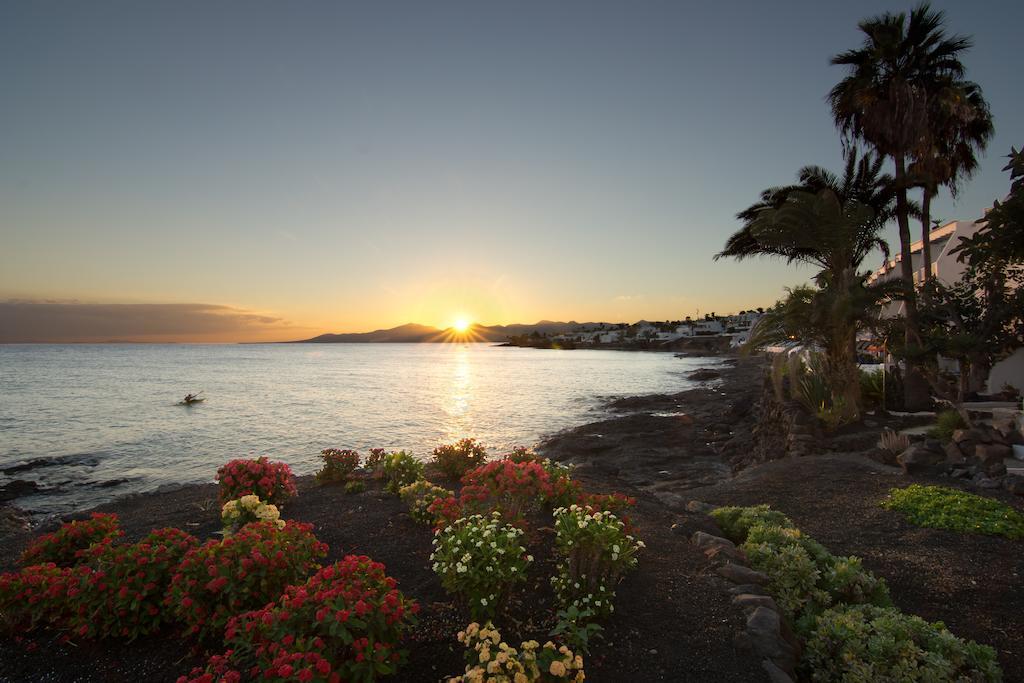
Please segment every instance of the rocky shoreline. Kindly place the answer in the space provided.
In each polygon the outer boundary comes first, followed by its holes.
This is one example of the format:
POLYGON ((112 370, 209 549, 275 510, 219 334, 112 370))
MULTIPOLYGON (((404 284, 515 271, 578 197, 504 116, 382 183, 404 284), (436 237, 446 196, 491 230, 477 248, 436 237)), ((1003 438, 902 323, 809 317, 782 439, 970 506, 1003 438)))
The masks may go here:
POLYGON ((574 464, 579 472, 617 478, 656 496, 672 491, 675 496, 681 491, 712 485, 729 478, 734 471, 733 461, 753 448, 755 418, 754 407, 761 393, 765 364, 761 358, 730 357, 714 368, 700 369, 690 373, 687 378, 701 383, 697 387, 673 394, 659 394, 618 398, 607 403, 612 417, 561 432, 542 441, 536 450, 555 460, 574 464))

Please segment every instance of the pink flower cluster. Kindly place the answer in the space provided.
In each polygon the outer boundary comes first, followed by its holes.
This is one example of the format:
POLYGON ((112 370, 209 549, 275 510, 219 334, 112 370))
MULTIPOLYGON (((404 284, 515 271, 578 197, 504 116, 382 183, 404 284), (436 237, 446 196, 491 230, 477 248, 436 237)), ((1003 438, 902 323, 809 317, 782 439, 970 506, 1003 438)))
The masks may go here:
POLYGON ((436 447, 433 452, 434 461, 442 472, 449 477, 456 479, 483 463, 486 457, 486 450, 473 438, 464 438, 453 444, 447 444, 436 447))
POLYGON ((175 613, 187 626, 187 632, 206 640, 219 640, 228 621, 233 616, 266 604, 280 596, 285 587, 302 580, 327 552, 327 545, 317 540, 312 531, 312 525, 289 521, 281 530, 272 522, 257 522, 248 524, 237 533, 220 541, 212 540, 186 554, 171 580, 168 600, 175 613))
POLYGON ((46 534, 33 541, 21 555, 19 562, 22 566, 50 563, 65 567, 76 565, 83 552, 93 544, 109 539, 118 538, 124 534, 119 528, 117 515, 112 513, 93 513, 89 520, 81 520, 63 524, 56 532, 46 534))
POLYGON ((124 637, 130 639, 159 630, 168 616, 162 608, 171 575, 187 551, 199 544, 195 538, 177 529, 170 528, 153 531, 137 544, 116 544, 113 537, 108 537, 84 551, 79 551, 79 565, 61 568, 52 563, 29 566, 19 572, 0 575, 0 609, 11 627, 26 629, 41 624, 88 638, 124 637))
POLYGON ((344 450, 332 448, 328 448, 321 451, 321 458, 324 464, 322 469, 316 475, 317 481, 346 481, 360 464, 360 457, 358 452, 354 450, 344 450))
POLYGON ((216 478, 219 483, 219 495, 221 504, 240 498, 245 495, 253 494, 259 497, 261 501, 279 506, 297 494, 292 471, 286 463, 270 461, 264 456, 255 460, 241 459, 232 460, 218 469, 216 478))
POLYGON ((211 657, 205 670, 194 670, 189 677, 181 677, 178 683, 201 683, 260 679, 274 681, 337 681, 370 680, 395 672, 405 659, 406 653, 398 648, 402 635, 414 622, 420 607, 397 590, 395 580, 386 575, 384 566, 365 556, 349 555, 340 562, 322 569, 303 584, 288 586, 277 602, 230 619, 225 632, 225 641, 230 649, 225 654, 211 657))

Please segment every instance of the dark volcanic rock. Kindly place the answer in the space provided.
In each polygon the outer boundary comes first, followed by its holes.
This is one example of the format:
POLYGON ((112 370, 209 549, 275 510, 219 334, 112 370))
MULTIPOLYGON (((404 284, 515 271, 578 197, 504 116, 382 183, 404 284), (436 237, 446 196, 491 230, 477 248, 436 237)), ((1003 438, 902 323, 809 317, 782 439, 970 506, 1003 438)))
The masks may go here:
POLYGON ((16 479, 0 487, 0 502, 7 502, 36 492, 41 489, 36 482, 27 480, 16 479))
POLYGON ((913 444, 897 457, 897 461, 907 474, 915 474, 933 471, 945 466, 946 454, 941 448, 934 448, 926 442, 913 444))
POLYGON ((693 381, 708 381, 721 378, 721 374, 718 370, 708 369, 699 369, 688 374, 687 378, 693 381))

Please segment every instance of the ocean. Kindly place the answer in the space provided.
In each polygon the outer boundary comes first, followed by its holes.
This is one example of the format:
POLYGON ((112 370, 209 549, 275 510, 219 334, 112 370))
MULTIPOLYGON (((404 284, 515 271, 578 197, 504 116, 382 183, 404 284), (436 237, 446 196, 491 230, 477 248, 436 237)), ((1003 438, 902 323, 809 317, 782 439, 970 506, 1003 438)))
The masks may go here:
POLYGON ((161 487, 212 481, 217 467, 232 458, 266 456, 289 463, 297 475, 316 472, 321 448, 405 449, 426 460, 434 446, 468 436, 480 440, 495 456, 518 444, 532 445, 545 435, 601 418, 604 400, 618 396, 681 391, 693 385, 684 376, 695 368, 717 365, 715 359, 677 358, 672 353, 589 350, 568 351, 525 349, 479 344, 337 344, 187 345, 113 344, 105 345, 0 345, 0 487, 15 480, 34 483, 39 489, 13 501, 19 507, 46 515, 95 506, 121 495, 151 491, 161 487), (190 407, 176 405, 186 393, 202 391, 206 402, 190 407))

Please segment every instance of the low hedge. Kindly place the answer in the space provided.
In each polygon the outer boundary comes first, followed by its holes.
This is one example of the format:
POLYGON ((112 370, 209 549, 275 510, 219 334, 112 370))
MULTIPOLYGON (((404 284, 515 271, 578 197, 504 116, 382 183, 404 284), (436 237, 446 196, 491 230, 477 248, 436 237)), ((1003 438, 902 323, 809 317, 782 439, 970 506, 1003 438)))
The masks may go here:
POLYGON ((733 507, 718 508, 711 513, 729 539, 739 544, 753 568, 769 576, 767 589, 798 634, 807 641, 800 667, 810 681, 1000 681, 1002 676, 991 648, 950 635, 941 623, 931 624, 893 608, 886 582, 863 568, 859 557, 836 557, 814 540, 800 532, 784 514, 763 505, 745 508, 733 507))

